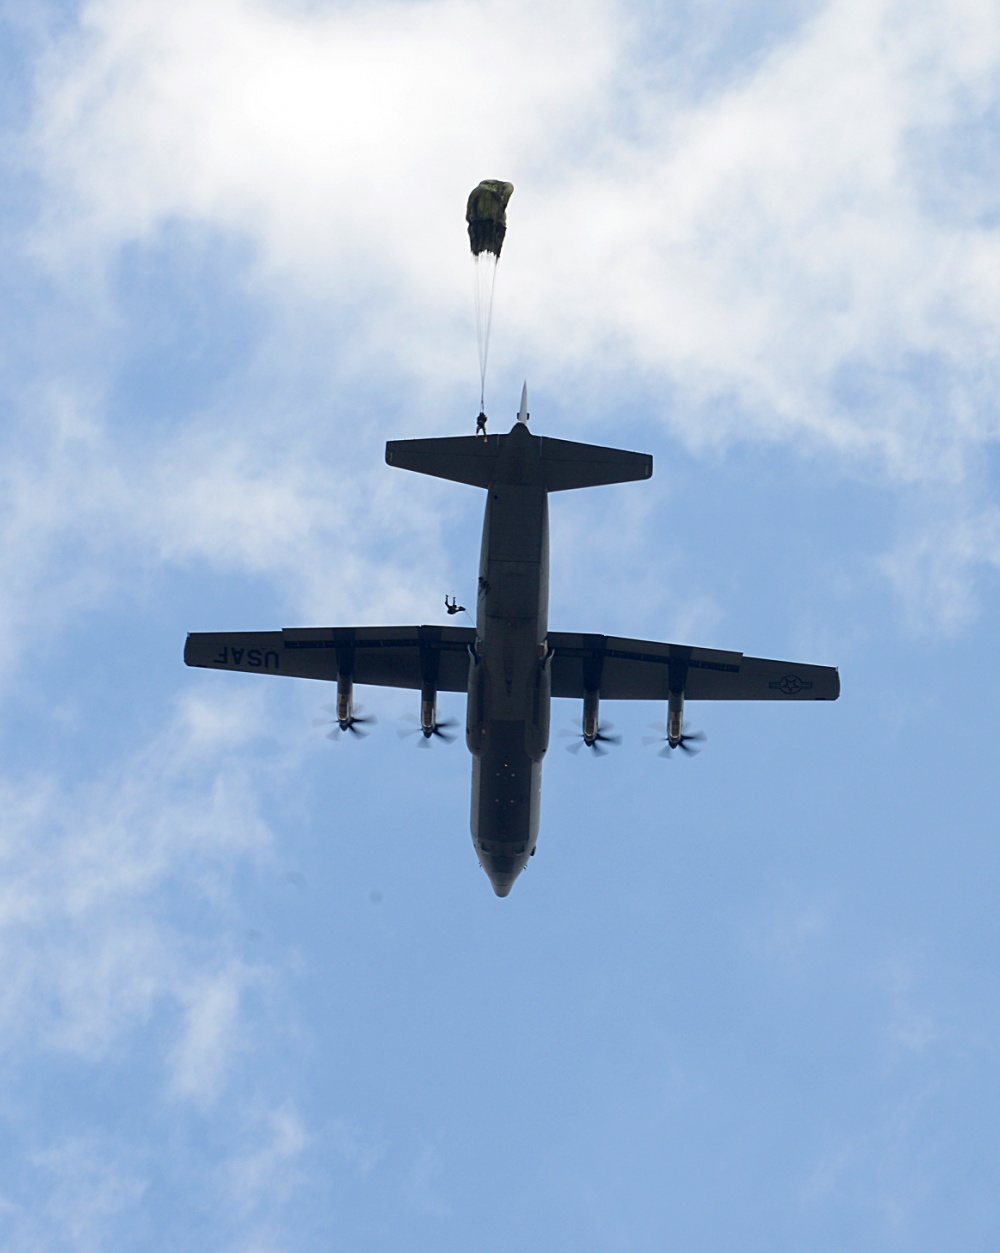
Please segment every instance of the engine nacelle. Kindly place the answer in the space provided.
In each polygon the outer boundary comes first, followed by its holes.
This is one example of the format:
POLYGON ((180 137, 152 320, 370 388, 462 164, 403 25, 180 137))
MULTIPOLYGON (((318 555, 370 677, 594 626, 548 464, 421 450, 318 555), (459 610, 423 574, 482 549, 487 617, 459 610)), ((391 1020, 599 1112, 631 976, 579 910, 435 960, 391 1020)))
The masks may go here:
POLYGON ((437 696, 436 690, 424 687, 421 693, 420 724, 421 731, 426 738, 434 734, 437 724, 436 704, 437 696))
POLYGON ((668 745, 672 748, 676 748, 682 743, 683 735, 684 707, 684 692, 670 692, 668 703, 667 725, 666 729, 668 745))
POLYGON ((599 737, 599 690, 585 690, 582 724, 582 734, 585 745, 592 748, 599 737))
POLYGON ((338 674, 337 685, 337 721, 342 731, 349 729, 353 720, 353 680, 350 674, 342 672, 338 674))

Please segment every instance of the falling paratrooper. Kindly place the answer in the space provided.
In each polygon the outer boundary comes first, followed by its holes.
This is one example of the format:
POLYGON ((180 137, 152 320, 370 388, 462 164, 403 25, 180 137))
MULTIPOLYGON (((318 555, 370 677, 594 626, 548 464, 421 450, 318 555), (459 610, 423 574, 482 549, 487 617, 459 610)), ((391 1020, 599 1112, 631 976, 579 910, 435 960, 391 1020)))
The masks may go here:
POLYGON ((470 245, 475 264, 475 287, 477 334, 481 380, 481 398, 477 432, 485 435, 485 385, 496 268, 506 233, 506 207, 514 190, 511 182, 489 179, 481 182, 469 195, 466 212, 470 245))

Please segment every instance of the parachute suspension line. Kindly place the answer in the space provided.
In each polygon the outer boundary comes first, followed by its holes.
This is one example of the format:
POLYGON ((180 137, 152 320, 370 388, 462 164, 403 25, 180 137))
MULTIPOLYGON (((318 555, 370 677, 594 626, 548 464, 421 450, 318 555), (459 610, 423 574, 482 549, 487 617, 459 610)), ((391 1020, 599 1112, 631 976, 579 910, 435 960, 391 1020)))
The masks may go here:
POLYGON ((469 241, 475 264, 475 301, 481 384, 480 414, 477 423, 477 433, 485 433, 485 386, 497 264, 506 232, 506 206, 514 190, 512 184, 504 181, 487 179, 479 183, 469 196, 466 208, 469 241))
POLYGON ((481 382, 481 396, 480 411, 485 413, 485 381, 487 368, 494 293, 498 257, 492 252, 485 251, 474 256, 476 324, 481 382))

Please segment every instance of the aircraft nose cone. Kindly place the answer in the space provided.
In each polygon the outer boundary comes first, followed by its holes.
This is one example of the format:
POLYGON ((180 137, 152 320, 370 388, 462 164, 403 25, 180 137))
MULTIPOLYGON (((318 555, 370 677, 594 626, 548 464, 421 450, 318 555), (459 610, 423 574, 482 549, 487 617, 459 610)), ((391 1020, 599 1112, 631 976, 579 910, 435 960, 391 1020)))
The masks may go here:
POLYGON ((514 857, 499 855, 485 855, 482 861, 483 867, 489 878, 495 893, 498 897, 506 897, 510 892, 521 868, 515 861, 514 857))

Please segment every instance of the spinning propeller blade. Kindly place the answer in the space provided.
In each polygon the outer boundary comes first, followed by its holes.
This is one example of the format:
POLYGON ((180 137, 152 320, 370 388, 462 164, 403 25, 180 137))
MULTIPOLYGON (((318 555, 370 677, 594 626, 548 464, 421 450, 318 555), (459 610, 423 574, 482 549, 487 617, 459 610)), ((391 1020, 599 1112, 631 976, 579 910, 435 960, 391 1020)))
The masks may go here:
POLYGON ((697 755, 700 749, 691 746, 695 743, 703 742, 707 738, 704 732, 697 731, 683 734, 677 745, 671 745, 667 737, 662 732, 660 723, 649 724, 662 734, 655 736, 643 736, 643 745, 648 745, 656 743, 664 745, 656 755, 670 760, 677 748, 690 756, 697 755))
POLYGON ((316 719, 311 720, 313 727, 330 727, 325 737, 331 740, 339 740, 345 730, 357 738, 366 738, 370 732, 361 728, 365 726, 373 726, 377 724, 377 717, 373 714, 365 715, 361 707, 356 707, 346 725, 341 724, 337 717, 337 707, 334 703, 320 706, 325 711, 332 714, 334 718, 316 719))
POLYGON ((572 737, 577 741, 567 746, 567 751, 577 753, 585 746, 590 748, 596 756, 606 756, 608 749, 602 746, 609 744, 619 745, 623 742, 620 734, 608 734, 612 729, 612 724, 606 724, 599 726, 595 738, 589 742, 580 731, 572 730, 560 730, 559 735, 565 737, 572 737))
POLYGON ((420 735, 421 739, 417 741, 418 747, 429 749, 432 737, 438 738, 447 743, 452 743, 458 736, 450 730, 458 725, 457 719, 451 718, 436 721, 434 725, 429 730, 424 728, 417 717, 411 714, 403 715, 405 720, 417 724, 410 728, 398 729, 397 734, 402 738, 412 735, 420 735))

